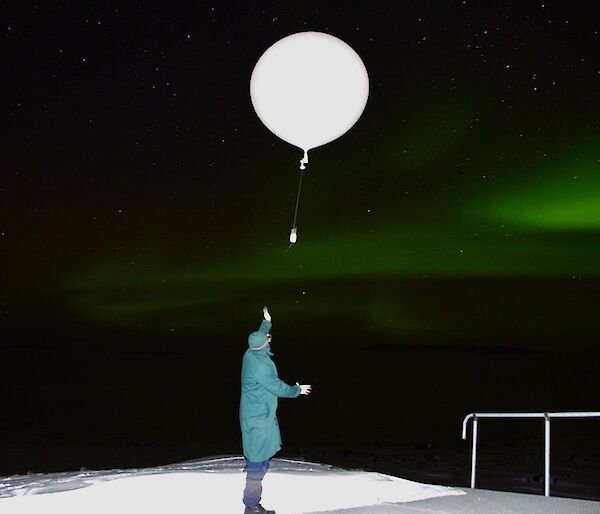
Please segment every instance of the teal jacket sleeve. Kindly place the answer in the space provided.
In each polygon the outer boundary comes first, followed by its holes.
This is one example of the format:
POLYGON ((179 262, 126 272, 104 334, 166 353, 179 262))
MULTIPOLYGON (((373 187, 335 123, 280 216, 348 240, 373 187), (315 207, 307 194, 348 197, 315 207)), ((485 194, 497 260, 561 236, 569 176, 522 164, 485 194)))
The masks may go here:
POLYGON ((261 365, 258 370, 257 377, 257 382, 274 395, 278 397, 294 398, 299 396, 301 391, 300 386, 290 386, 278 378, 272 369, 264 365, 261 365))
POLYGON ((269 333, 272 326, 272 324, 270 321, 264 320, 263 320, 258 330, 259 331, 264 333, 267 334, 269 333))

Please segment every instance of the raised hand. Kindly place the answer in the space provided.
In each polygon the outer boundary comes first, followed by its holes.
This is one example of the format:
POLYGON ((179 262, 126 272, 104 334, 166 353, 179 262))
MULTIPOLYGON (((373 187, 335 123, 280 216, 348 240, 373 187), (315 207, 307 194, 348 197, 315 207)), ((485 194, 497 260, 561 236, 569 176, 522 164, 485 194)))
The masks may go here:
POLYGON ((272 318, 269 312, 267 307, 265 305, 263 308, 263 315, 265 320, 270 322, 272 319, 272 318))

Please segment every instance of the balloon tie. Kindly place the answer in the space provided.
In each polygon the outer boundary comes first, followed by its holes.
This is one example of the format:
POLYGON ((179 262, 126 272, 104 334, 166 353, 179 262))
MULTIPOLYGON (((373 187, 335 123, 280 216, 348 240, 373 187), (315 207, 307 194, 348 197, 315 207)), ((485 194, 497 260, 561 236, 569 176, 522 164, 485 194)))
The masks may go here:
POLYGON ((300 161, 300 170, 304 170, 305 168, 305 164, 308 164, 309 160, 308 159, 308 154, 306 150, 305 149, 303 158, 300 161))

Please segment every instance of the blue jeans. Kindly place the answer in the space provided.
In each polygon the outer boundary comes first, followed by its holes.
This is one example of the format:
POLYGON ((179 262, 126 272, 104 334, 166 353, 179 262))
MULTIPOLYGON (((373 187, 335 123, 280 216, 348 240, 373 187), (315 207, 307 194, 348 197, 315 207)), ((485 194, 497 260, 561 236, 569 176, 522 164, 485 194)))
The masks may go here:
POLYGON ((260 502, 262 493, 262 481, 269 468, 269 460, 261 462, 253 462, 246 459, 246 468, 247 474, 246 481, 246 485, 243 496, 243 503, 248 507, 256 506, 260 502))

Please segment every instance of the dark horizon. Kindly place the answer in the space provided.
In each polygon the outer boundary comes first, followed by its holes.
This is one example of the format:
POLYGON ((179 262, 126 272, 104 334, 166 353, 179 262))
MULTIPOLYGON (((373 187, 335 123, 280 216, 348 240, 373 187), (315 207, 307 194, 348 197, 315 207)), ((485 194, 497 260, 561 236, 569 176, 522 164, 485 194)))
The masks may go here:
MULTIPOLYGON (((594 376, 598 352, 587 352, 584 360, 565 351, 466 347, 380 346, 351 349, 278 345, 274 336, 273 350, 281 378, 291 384, 298 380, 314 384, 311 398, 280 401, 278 415, 283 437, 283 448, 277 457, 301 459, 355 469, 384 472, 412 480, 464 487, 468 485, 470 442, 460 440, 461 420, 472 411, 507 411, 593 410, 599 390, 596 384, 581 392, 579 378, 594 376), (542 381, 540 370, 550 379, 542 381)), ((244 348, 228 346, 206 349, 190 341, 176 345, 142 344, 129 346, 92 344, 85 350, 69 345, 52 348, 2 348, 3 359, 14 364, 3 376, 13 394, 3 397, 4 412, 12 414, 3 431, 3 460, 0 473, 6 475, 47 472, 148 467, 219 455, 241 455, 241 442, 237 412, 239 404, 239 365, 244 348)), ((479 487, 541 494, 543 465, 543 424, 540 420, 482 421, 480 427, 479 487)), ((566 420, 553 422, 553 491, 555 495, 599 499, 600 486, 593 471, 598 459, 597 420, 566 420)))

